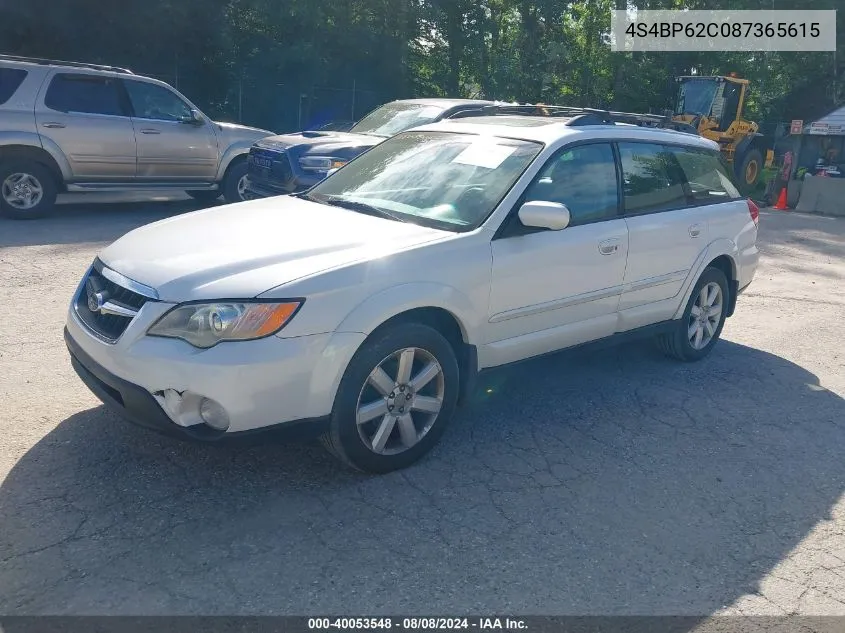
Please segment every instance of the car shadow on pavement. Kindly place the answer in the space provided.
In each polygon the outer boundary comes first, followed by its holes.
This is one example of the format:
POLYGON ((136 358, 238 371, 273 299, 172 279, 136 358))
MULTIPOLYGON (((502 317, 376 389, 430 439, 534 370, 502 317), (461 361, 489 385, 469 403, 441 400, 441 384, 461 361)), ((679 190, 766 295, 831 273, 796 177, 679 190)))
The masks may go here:
POLYGON ((110 243, 130 231, 140 226, 176 215, 201 209, 210 206, 188 198, 140 198, 136 196, 125 201, 113 202, 113 198, 105 198, 105 202, 98 200, 97 196, 85 194, 85 201, 79 202, 72 201, 58 206, 46 217, 33 220, 12 220, 0 217, 0 248, 42 245, 67 245, 97 242, 110 243))
POLYGON ((268 444, 240 449, 194 445, 164 438, 126 424, 101 407, 78 413, 62 422, 19 460, 0 487, 0 613, 396 614, 400 613, 639 614, 709 614, 758 589, 761 578, 784 560, 813 528, 826 520, 845 487, 845 400, 821 387, 813 374, 785 359, 723 340, 708 359, 692 365, 667 361, 646 344, 562 353, 483 375, 472 406, 462 410, 434 453, 407 471, 372 478, 345 470, 315 444, 268 444))

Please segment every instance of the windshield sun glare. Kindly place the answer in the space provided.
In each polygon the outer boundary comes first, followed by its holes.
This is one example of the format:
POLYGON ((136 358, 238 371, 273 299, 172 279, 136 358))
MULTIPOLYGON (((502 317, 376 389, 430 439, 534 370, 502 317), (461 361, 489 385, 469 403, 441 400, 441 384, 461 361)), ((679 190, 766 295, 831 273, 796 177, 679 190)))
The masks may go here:
POLYGON ((363 212, 369 209, 380 215, 453 231, 472 230, 486 219, 541 150, 541 144, 535 142, 462 134, 435 132, 408 132, 394 137, 375 147, 326 180, 314 187, 308 194, 311 199, 363 212))

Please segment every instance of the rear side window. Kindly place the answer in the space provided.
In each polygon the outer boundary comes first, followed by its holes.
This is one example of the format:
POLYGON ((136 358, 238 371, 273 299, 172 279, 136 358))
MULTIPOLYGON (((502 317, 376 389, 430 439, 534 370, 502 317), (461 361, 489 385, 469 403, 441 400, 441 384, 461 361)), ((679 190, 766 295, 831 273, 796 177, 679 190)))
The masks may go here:
POLYGON ((626 213, 631 215, 663 211, 686 206, 688 202, 684 185, 683 174, 675 157, 670 148, 657 144, 641 143, 618 143, 623 175, 623 188, 626 213))
POLYGON ((69 113, 83 113, 126 116, 121 100, 118 81, 111 78, 92 75, 67 73, 56 75, 51 82, 45 97, 45 105, 49 108, 57 111, 69 113))
POLYGON ((695 203, 715 203, 741 197, 739 190, 733 183, 718 153, 705 150, 686 148, 673 147, 672 151, 685 174, 691 192, 691 196, 695 203))
POLYGON ((27 75, 27 71, 21 69, 7 68, 0 68, 0 105, 5 103, 12 97, 27 75))

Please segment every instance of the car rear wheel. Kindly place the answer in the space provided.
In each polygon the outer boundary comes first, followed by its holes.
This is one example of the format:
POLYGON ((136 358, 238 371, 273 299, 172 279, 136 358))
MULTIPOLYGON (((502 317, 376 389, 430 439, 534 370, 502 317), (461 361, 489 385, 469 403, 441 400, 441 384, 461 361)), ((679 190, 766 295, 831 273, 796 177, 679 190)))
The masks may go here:
POLYGON ((246 194, 247 172, 247 164, 245 160, 240 160, 228 168, 222 185, 223 195, 227 203, 232 203, 241 202, 247 200, 246 194))
POLYGON ((50 211, 55 204, 57 189, 54 178, 49 169, 37 162, 25 159, 16 159, 0 164, 0 213, 13 219, 33 219, 42 217, 50 211))
POLYGON ((422 457, 438 442, 454 412, 458 394, 459 370, 455 354, 449 342, 437 331, 427 325, 408 323, 388 329, 367 341, 352 359, 340 384, 331 419, 330 429, 322 438, 325 446, 340 459, 352 467, 365 472, 383 473, 407 467, 422 457))
POLYGON ((724 325, 729 303, 729 289, 725 274, 717 268, 708 267, 704 271, 695 286, 682 317, 676 324, 673 330, 658 337, 658 344, 668 356, 685 361, 697 361, 708 355, 718 340, 724 325))

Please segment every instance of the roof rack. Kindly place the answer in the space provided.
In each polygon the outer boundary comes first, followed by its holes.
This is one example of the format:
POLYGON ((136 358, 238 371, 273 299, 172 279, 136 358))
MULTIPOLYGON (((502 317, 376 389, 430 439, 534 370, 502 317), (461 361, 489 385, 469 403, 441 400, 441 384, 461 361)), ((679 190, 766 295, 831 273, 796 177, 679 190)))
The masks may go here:
POLYGON ((0 61, 12 61, 32 63, 42 65, 64 66, 78 68, 82 68, 126 74, 135 74, 130 70, 123 68, 105 65, 57 60, 4 54, 0 54, 0 61))
POLYGON ((567 118, 566 125, 573 126, 628 124, 656 128, 669 129, 690 134, 699 135, 698 130, 689 124, 673 120, 671 115, 631 113, 589 108, 536 104, 496 104, 498 105, 469 106, 454 113, 448 118, 459 118, 476 115, 508 115, 537 116, 567 118))

